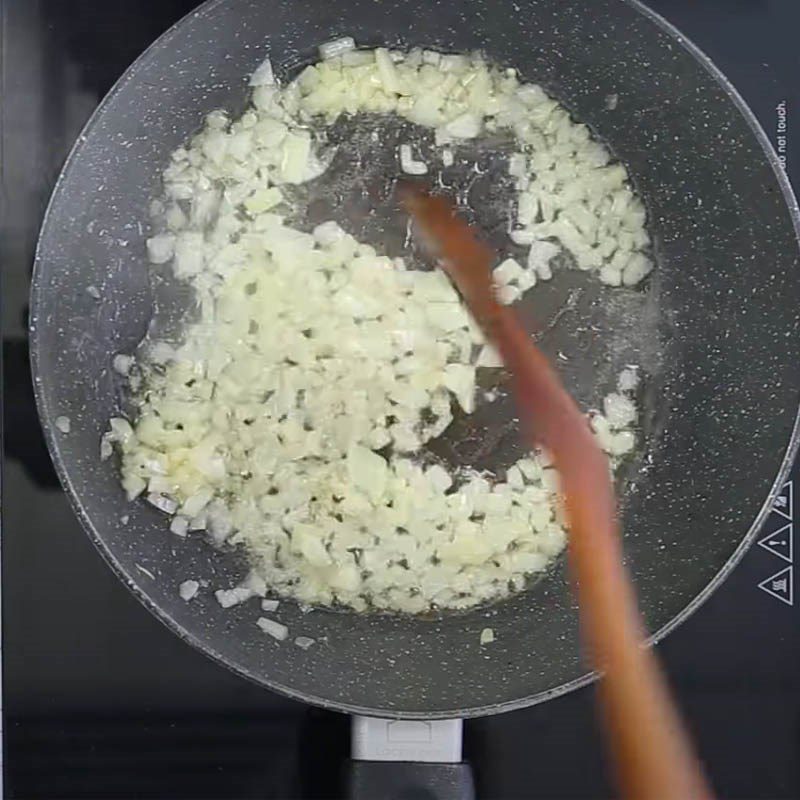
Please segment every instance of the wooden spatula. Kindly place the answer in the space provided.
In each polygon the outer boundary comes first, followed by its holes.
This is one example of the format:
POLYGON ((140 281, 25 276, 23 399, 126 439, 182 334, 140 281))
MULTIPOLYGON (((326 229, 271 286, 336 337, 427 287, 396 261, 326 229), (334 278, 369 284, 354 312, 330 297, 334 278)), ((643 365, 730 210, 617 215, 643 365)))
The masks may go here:
POLYGON ((562 493, 570 531, 568 552, 581 613, 582 629, 595 667, 605 673, 598 687, 600 714, 617 780, 624 797, 634 800, 699 800, 712 796, 653 652, 644 645, 645 632, 631 581, 623 564, 614 493, 606 457, 596 443, 586 419, 562 385, 556 372, 525 332, 514 310, 496 302, 490 270, 496 256, 457 215, 450 199, 429 194, 422 186, 406 183, 400 186, 401 200, 413 218, 431 254, 448 273, 489 340, 495 345, 512 377, 512 385, 526 435, 549 452, 560 475, 562 493))

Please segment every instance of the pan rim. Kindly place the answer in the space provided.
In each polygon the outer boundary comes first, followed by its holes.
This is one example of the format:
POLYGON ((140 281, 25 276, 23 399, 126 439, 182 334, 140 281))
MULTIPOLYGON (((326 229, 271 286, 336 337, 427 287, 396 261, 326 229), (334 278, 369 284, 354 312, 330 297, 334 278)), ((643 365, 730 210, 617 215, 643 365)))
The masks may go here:
MULTIPOLYGON (((86 512, 63 462, 52 427, 46 422, 52 417, 40 376, 39 361, 40 344, 38 318, 40 304, 43 239, 52 211, 72 166, 108 104, 135 75, 151 51, 168 43, 189 20, 203 17, 213 12, 228 0, 208 0, 177 21, 149 45, 124 72, 101 100, 82 129, 61 169, 44 213, 35 251, 30 296, 30 341, 31 369, 35 399, 47 446, 57 474, 70 504, 92 543, 118 578, 151 613, 175 635, 225 668, 255 684, 296 700, 324 708, 348 713, 399 719, 444 719, 458 717, 479 717, 523 709, 561 696, 591 684, 600 677, 598 671, 588 671, 577 678, 544 691, 503 702, 446 711, 385 709, 368 707, 317 696, 253 673, 227 660, 225 656, 185 628, 160 608, 125 570, 97 532, 86 512)), ((734 85, 706 53, 671 23, 640 0, 618 0, 642 15, 688 53, 712 77, 733 103, 754 135, 775 175, 791 218, 797 244, 800 249, 800 207, 789 179, 770 140, 756 116, 734 85)), ((800 407, 798 405, 791 434, 782 458, 781 465, 763 504, 744 537, 725 563, 699 593, 672 619, 648 637, 647 645, 657 644, 699 609, 726 579, 752 545, 772 509, 772 505, 787 479, 800 446, 800 407)))

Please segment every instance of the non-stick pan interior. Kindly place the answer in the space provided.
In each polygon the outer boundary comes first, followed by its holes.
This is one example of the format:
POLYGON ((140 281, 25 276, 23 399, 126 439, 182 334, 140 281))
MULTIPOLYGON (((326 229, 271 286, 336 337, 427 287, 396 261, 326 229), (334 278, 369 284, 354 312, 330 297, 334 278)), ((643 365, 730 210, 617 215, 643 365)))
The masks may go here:
POLYGON ((237 114, 247 101, 246 77, 268 53, 283 76, 313 57, 316 44, 347 33, 363 45, 425 46, 451 51, 483 50, 494 62, 519 68, 524 78, 541 83, 602 137, 628 166, 647 205, 659 265, 645 292, 605 304, 575 274, 563 273, 538 312, 558 311, 576 288, 585 305, 559 317, 560 333, 576 354, 565 376, 588 401, 624 360, 640 363, 648 376, 642 401, 645 442, 626 485, 624 508, 625 545, 651 631, 668 627, 695 602, 740 549, 779 475, 793 432, 800 382, 797 242, 786 182, 780 179, 751 118, 708 64, 651 16, 624 0, 537 0, 495 3, 370 2, 224 0, 207 4, 160 39, 121 80, 81 138, 57 187, 40 242, 33 297, 33 341, 38 399, 45 419, 69 415, 71 433, 48 432, 56 464, 87 530, 121 576, 154 611, 181 635, 249 678, 314 702, 387 715, 451 716, 501 710, 543 699, 580 681, 587 671, 580 657, 576 615, 562 566, 518 597, 487 609, 431 620, 317 611, 305 615, 287 602, 280 617, 295 634, 314 637, 320 645, 307 651, 270 640, 254 624, 256 613, 247 605, 223 611, 207 589, 189 605, 178 598, 177 584, 191 577, 213 589, 233 585, 246 569, 240 557, 212 552, 202 539, 171 536, 158 512, 142 503, 127 506, 112 465, 99 463, 99 437, 123 400, 110 363, 115 353, 132 352, 148 328, 154 305, 142 233, 168 154, 198 128, 206 112, 222 106, 237 114), (497 641, 481 648, 480 630, 492 626, 497 641), (592 362, 579 363, 578 354, 589 353, 600 373, 590 383, 592 362), (577 322, 601 313, 597 326, 570 324, 570 312, 577 322), (99 301, 85 290, 97 286, 99 301))

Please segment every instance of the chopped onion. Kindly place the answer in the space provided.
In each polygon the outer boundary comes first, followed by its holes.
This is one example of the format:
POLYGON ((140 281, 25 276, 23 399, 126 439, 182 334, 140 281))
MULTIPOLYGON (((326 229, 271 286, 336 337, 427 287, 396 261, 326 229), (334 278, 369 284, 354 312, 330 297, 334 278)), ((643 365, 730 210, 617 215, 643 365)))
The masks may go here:
POLYGON ((491 344, 486 344, 482 348, 476 363, 476 367, 489 368, 500 368, 504 366, 502 359, 496 349, 491 344))
POLYGON ((620 373, 617 386, 620 393, 631 393, 637 389, 639 382, 639 376, 635 368, 628 367, 620 373))
POLYGON ((512 285, 508 284, 498 287, 497 292, 496 292, 498 301, 505 305, 511 305, 521 296, 521 292, 519 288, 512 285))
POLYGON ((633 256, 626 266, 622 274, 622 281, 625 286, 635 286, 653 270, 653 264, 651 260, 642 254, 638 253, 633 256))
POLYGON ((170 498, 160 494, 150 493, 146 498, 149 503, 158 509, 168 514, 174 514, 178 507, 177 502, 170 498))
POLYGON ((509 237, 515 244, 522 246, 531 245, 536 239, 536 234, 532 231, 520 228, 516 228, 510 232, 509 237))
POLYGON ((283 193, 276 187, 269 187, 271 188, 256 190, 244 203, 244 207, 251 215, 255 216, 269 210, 283 201, 283 193))
POLYGON ((428 173, 428 167, 423 161, 415 160, 412 154, 411 146, 407 144, 401 144, 399 147, 399 157, 402 171, 407 174, 416 175, 422 175, 428 173))
POLYGON ((61 433, 68 434, 71 429, 71 421, 69 417, 64 415, 56 417, 55 422, 55 426, 61 433))
POLYGON ((388 51, 382 47, 375 50, 375 58, 378 70, 378 74, 383 86, 384 90, 389 93, 396 93, 399 89, 399 81, 397 71, 391 58, 388 51))
POLYGON ((262 631, 279 641, 283 641, 287 639, 288 635, 288 627, 282 624, 264 617, 261 617, 257 619, 256 623, 262 631))
MULTIPOLYGON (((356 50, 349 37, 322 46, 322 59, 282 88, 266 60, 252 76, 253 103, 238 120, 218 111, 207 115, 203 130, 174 154, 164 173, 165 197, 152 207, 157 234, 148 241, 148 256, 156 263, 168 263, 176 279, 188 284, 198 311, 173 342, 153 341, 129 379, 137 412, 134 426, 116 419, 101 440, 101 456, 119 450, 123 488, 130 499, 146 492, 149 501, 172 516, 172 531, 206 530, 214 543, 244 547, 254 570, 241 585, 215 594, 226 607, 269 592, 294 597, 302 607, 332 604, 418 613, 437 607, 463 609, 518 591, 565 546, 565 533, 556 510, 558 477, 541 452, 509 466, 504 481, 457 473, 438 463, 425 469, 414 461, 423 446, 449 429, 457 404, 467 415, 475 409, 476 369, 501 367, 443 273, 414 270, 358 241, 333 221, 323 222, 310 233, 293 228, 289 221, 303 216, 291 187, 321 175, 334 154, 325 142, 328 125, 344 114, 396 114, 431 131, 444 167, 455 163, 451 143, 498 131, 513 136, 515 151, 507 164, 518 194, 509 242, 529 249, 524 262, 516 249, 494 272, 501 299, 509 303, 551 275, 556 255, 612 284, 636 285, 652 268, 644 207, 632 190, 624 167, 540 87, 521 83, 515 71, 498 71, 478 57, 425 51, 356 50)), ((591 420, 598 442, 617 460, 635 446, 635 416, 630 380, 620 378, 619 390, 591 420)), ((401 170, 422 175, 429 168, 405 143, 399 149, 401 170)), ((116 361, 128 373, 133 363, 116 361)))
POLYGON ((623 394, 612 393, 604 398, 604 412, 611 428, 616 429, 626 428, 635 422, 637 415, 637 410, 632 400, 623 394))
POLYGON ((325 43, 319 46, 318 50, 321 59, 325 60, 333 58, 347 52, 355 49, 355 42, 352 37, 346 36, 325 43))
POLYGON ((507 258, 493 270, 493 277, 495 281, 499 286, 503 286, 514 283, 523 275, 524 271, 521 265, 514 258, 507 258))
POLYGON ((134 363, 134 358, 131 356, 123 354, 116 354, 113 359, 112 365, 114 369, 118 374, 127 376, 130 372, 131 368, 134 363))
POLYGON ((613 268, 611 265, 604 265, 599 272, 599 278, 601 282, 609 286, 617 287, 622 285, 622 272, 613 268))
POLYGON ((151 263, 156 264, 163 264, 170 260, 174 255, 176 242, 175 236, 171 234, 163 234, 153 237, 147 240, 147 244, 148 256, 151 263))
POLYGON ((385 490, 388 472, 386 462, 380 455, 362 446, 354 445, 349 448, 347 456, 347 466, 349 478, 353 486, 360 489, 375 502, 381 498, 385 490))
POLYGON ((256 69, 251 76, 248 84, 253 87, 275 84, 275 80, 272 63, 268 56, 256 69))
POLYGON ((555 256, 560 252, 560 248, 554 243, 547 241, 536 241, 531 246, 528 255, 527 262, 529 269, 535 270, 538 275, 544 280, 549 280, 552 276, 552 272, 550 263, 555 256))
POLYGON ((252 597, 252 593, 242 587, 233 587, 235 588, 224 590, 218 590, 214 593, 219 605, 226 609, 241 604, 252 597))
POLYGON ((447 123, 444 127, 444 132, 448 135, 458 139, 469 139, 477 137, 481 133, 482 127, 482 122, 479 116, 471 112, 466 112, 447 123))
POLYGON ((184 538, 187 535, 189 520, 181 516, 175 516, 170 525, 170 531, 176 535, 184 538))
POLYGON ((194 580, 188 580, 183 582, 179 586, 179 594, 182 599, 187 602, 193 599, 197 594, 201 584, 194 580))

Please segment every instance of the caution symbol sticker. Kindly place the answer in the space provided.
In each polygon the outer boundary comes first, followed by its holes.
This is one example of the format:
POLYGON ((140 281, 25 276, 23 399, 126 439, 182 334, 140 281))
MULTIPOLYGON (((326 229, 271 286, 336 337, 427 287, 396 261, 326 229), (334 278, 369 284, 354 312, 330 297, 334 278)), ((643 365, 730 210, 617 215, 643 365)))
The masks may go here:
POLYGON ((773 512, 790 521, 793 521, 793 485, 792 481, 787 481, 773 502, 772 508, 773 512))
POLYGON ((789 523, 763 538, 758 542, 759 546, 789 563, 793 563, 793 523, 789 523))
POLYGON ((757 585, 758 587, 774 598, 790 606, 793 606, 793 566, 788 566, 757 585))

